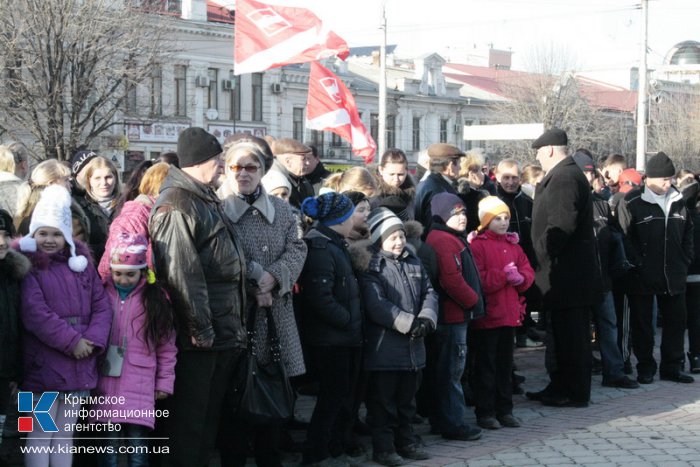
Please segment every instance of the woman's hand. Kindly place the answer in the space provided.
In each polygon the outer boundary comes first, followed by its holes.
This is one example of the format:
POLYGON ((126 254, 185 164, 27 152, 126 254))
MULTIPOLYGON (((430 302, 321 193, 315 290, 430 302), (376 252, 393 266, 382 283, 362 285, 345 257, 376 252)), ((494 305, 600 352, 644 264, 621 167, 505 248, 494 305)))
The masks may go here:
POLYGON ((257 293, 255 296, 258 307, 262 308, 263 307, 268 307, 272 306, 273 299, 272 298, 272 294, 268 292, 266 293, 257 293))
POLYGON ((272 291, 277 284, 277 280, 269 272, 265 271, 258 282, 258 287, 261 293, 268 293, 272 291))
POLYGON ((162 391, 156 390, 155 393, 155 400, 160 400, 164 399, 168 397, 168 395, 167 393, 162 391))

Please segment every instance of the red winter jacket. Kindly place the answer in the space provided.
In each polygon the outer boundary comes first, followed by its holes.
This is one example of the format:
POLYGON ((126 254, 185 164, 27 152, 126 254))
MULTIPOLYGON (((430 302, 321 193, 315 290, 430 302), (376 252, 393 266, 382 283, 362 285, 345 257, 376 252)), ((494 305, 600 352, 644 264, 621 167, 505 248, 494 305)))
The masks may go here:
POLYGON ((475 329, 485 329, 501 327, 514 327, 521 326, 525 311, 525 301, 521 294, 531 286, 534 280, 534 272, 523 250, 518 244, 518 236, 514 233, 506 233, 504 236, 488 230, 473 239, 470 246, 481 278, 486 304, 486 316, 471 321, 470 325, 475 329), (511 262, 516 265, 520 274, 524 276, 524 282, 517 286, 509 285, 506 280, 506 274, 502 269, 511 262))

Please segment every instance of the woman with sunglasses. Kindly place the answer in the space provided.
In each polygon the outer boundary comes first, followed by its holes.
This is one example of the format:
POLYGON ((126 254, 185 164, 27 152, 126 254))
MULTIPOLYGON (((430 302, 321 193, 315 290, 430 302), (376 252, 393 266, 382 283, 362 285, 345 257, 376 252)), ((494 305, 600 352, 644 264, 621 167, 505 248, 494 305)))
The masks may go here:
MULTIPOLYGON (((247 316, 257 312, 255 323, 258 339, 258 362, 264 364, 271 359, 265 308, 271 307, 282 350, 282 357, 288 377, 301 375, 306 371, 292 305, 291 292, 304 264, 307 249, 302 237, 302 231, 299 218, 289 204, 278 198, 267 194, 260 181, 265 174, 265 157, 258 146, 249 142, 241 141, 230 145, 225 153, 225 180, 217 193, 223 201, 225 213, 232 222, 244 252, 247 266, 246 270, 248 302, 247 316)), ((220 438, 222 465, 243 466, 246 462, 247 435, 252 435, 257 465, 281 466, 278 444, 281 425, 277 424, 264 426, 248 426, 239 420, 223 425, 229 425, 220 438)))

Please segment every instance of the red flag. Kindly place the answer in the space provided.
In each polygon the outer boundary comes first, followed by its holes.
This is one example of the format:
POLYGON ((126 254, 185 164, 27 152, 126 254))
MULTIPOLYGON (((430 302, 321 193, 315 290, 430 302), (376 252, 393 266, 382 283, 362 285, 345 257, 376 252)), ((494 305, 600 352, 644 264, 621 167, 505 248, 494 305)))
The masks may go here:
POLYGON ((237 0, 235 20, 234 74, 253 73, 288 64, 309 62, 336 55, 344 60, 349 54, 347 42, 333 32, 324 27, 323 22, 308 9, 268 4, 254 0, 237 0))
POLYGON ((370 134, 361 121, 359 115, 353 95, 337 76, 317 62, 312 62, 309 80, 309 85, 307 105, 307 119, 306 124, 309 129, 332 131, 351 143, 353 153, 363 158, 366 164, 371 163, 375 155, 377 146, 370 134))

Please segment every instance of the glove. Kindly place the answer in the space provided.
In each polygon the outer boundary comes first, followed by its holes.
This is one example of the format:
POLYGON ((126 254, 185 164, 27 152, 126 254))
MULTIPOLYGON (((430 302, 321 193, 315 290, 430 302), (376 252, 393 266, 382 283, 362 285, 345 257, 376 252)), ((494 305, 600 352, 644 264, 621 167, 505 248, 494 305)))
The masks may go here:
POLYGON ((513 286, 518 286, 524 282, 524 276, 518 272, 517 267, 511 262, 503 268, 503 270, 506 276, 507 283, 513 286))
POLYGON ((409 332, 410 336, 415 338, 424 337, 431 332, 433 327, 432 322, 428 319, 423 317, 414 319, 411 328, 409 332))

